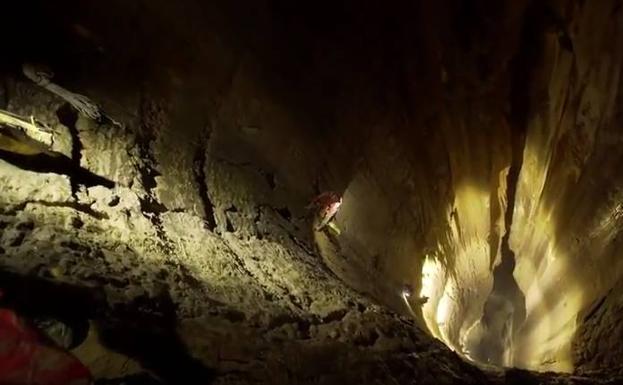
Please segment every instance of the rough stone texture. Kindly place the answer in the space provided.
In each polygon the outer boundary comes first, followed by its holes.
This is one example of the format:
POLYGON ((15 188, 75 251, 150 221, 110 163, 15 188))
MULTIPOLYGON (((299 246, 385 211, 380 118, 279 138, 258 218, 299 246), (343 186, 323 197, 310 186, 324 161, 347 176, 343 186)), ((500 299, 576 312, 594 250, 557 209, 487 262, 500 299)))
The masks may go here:
POLYGON ((597 300, 580 315, 582 323, 575 340, 576 355, 575 360, 578 372, 583 373, 590 373, 601 368, 605 368, 614 373, 623 374, 621 363, 621 352, 619 345, 623 331, 620 325, 623 305, 620 293, 622 283, 618 283, 605 295, 597 300))
POLYGON ((35 116, 53 127, 58 138, 54 150, 70 157, 74 168, 47 173, 29 171, 0 160, 0 250, 3 268, 102 293, 98 314, 87 314, 106 348, 82 347, 81 353, 101 378, 132 373, 112 351, 128 356, 166 380, 224 383, 322 384, 617 383, 622 352, 611 335, 620 335, 619 291, 612 286, 620 279, 619 234, 620 82, 623 11, 617 2, 550 1, 398 2, 390 4, 363 1, 296 3, 276 0, 248 2, 196 1, 89 2, 64 0, 24 10, 37 30, 8 42, 3 96, 10 111, 35 116), (584 377, 511 371, 485 374, 415 326, 427 327, 453 349, 465 353, 465 338, 481 318, 507 227, 517 259, 515 278, 526 298, 526 326, 516 332, 510 364, 543 371, 580 369, 584 377), (62 123, 64 102, 20 77, 18 68, 23 60, 39 60, 54 67, 59 84, 95 99, 122 127, 78 117, 75 123, 62 123), (338 237, 311 231, 312 218, 304 207, 315 194, 326 189, 343 192, 344 204, 336 220, 343 233, 338 237), (399 294, 407 282, 420 293, 426 256, 440 268, 429 302, 408 321, 409 311, 399 294), (114 182, 114 187, 80 183, 74 167, 81 167, 114 182), (514 204, 509 206, 507 176, 520 157, 522 161, 514 204), (201 364, 202 371, 185 361, 171 360, 180 344, 201 364), (122 341, 161 342, 151 355, 122 341), (448 308, 445 322, 439 322, 439 307, 448 308), (139 330, 158 330, 144 340, 139 330), (592 302, 607 298, 591 313, 592 302))

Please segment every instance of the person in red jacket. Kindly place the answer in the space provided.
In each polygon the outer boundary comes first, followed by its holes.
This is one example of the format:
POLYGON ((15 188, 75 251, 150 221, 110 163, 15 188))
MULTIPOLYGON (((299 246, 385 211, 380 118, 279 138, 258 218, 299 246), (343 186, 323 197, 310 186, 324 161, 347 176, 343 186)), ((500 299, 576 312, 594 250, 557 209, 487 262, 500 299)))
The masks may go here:
POLYGON ((12 310, 0 307, 0 384, 27 385, 88 385, 92 383, 91 375, 88 369, 76 358, 68 352, 56 346, 19 316, 12 310))
POLYGON ((332 221, 337 213, 342 203, 342 198, 337 193, 329 191, 330 192, 324 192, 314 198, 306 208, 315 210, 314 227, 314 231, 321 231, 326 226, 330 227, 339 234, 339 229, 334 225, 332 221))

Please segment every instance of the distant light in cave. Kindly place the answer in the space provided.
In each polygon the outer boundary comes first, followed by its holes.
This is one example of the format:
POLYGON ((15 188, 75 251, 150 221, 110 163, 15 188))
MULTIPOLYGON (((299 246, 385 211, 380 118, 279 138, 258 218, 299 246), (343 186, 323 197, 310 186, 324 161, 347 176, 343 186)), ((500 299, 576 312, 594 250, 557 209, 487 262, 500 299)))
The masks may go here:
POLYGON ((489 354, 495 356, 490 362, 542 371, 569 371, 572 367, 570 344, 576 329, 576 317, 583 304, 582 289, 569 273, 570 269, 564 248, 556 242, 550 211, 536 203, 541 184, 534 171, 528 164, 521 178, 531 178, 532 182, 521 179, 515 206, 515 220, 512 227, 510 245, 517 258, 513 276, 525 298, 525 321, 519 326, 512 321, 514 309, 505 304, 513 299, 502 296, 493 301, 494 306, 500 307, 492 313, 492 319, 483 319, 485 306, 493 288, 493 269, 500 259, 499 238, 495 252, 491 254, 491 228, 503 229, 503 223, 497 222, 490 226, 491 196, 473 187, 457 188, 454 205, 448 209, 450 227, 449 231, 450 249, 438 249, 436 256, 427 256, 422 264, 420 296, 430 298, 422 307, 422 316, 431 334, 468 359, 487 365, 489 354), (511 329, 508 338, 503 338, 502 333, 505 327, 511 329))

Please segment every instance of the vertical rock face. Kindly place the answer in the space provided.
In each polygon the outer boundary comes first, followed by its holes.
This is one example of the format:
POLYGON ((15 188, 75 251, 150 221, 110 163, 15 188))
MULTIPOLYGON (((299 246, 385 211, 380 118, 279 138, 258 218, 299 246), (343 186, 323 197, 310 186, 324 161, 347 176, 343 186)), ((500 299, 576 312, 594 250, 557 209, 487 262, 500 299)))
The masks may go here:
POLYGON ((586 5, 570 4, 561 8, 566 30, 548 31, 544 41, 545 53, 539 78, 546 103, 540 106, 528 126, 523 166, 519 183, 511 241, 511 246, 519 257, 515 276, 526 298, 527 318, 518 338, 515 356, 529 365, 548 366, 554 359, 553 367, 571 368, 574 363, 569 346, 575 335, 576 327, 583 328, 578 312, 609 290, 620 278, 615 234, 621 230, 616 222, 618 173, 614 165, 619 157, 614 133, 619 131, 619 107, 621 55, 615 47, 621 43, 621 14, 617 4, 586 5), (545 335, 552 343, 541 344, 545 335))
MULTIPOLYGON (((618 334, 621 272, 618 244, 621 225, 620 182, 620 78, 623 56, 623 12, 617 1, 518 1, 358 2, 298 4, 284 1, 229 2, 213 1, 84 2, 67 0, 28 8, 34 30, 9 42, 0 90, 0 108, 42 120, 53 128, 56 138, 52 151, 63 155, 64 163, 0 153, 0 251, 4 268, 103 292, 102 307, 137 330, 157 326, 179 335, 187 351, 206 369, 200 373, 217 383, 485 383, 502 379, 488 378, 420 330, 418 325, 469 360, 541 371, 589 371, 619 366, 623 358, 608 336, 618 334), (99 103, 111 120, 96 122, 74 113, 65 101, 30 82, 18 72, 23 61, 40 61, 55 69, 54 81, 99 103), (338 191, 344 200, 336 219, 341 235, 312 230, 312 215, 304 206, 321 191, 338 191), (132 308, 161 315, 154 321, 140 323, 132 308), (414 288, 411 297, 400 296, 404 285, 414 288)), ((122 344, 115 323, 89 313, 108 348, 130 356, 165 379, 194 379, 193 365, 181 375, 157 360, 178 345, 166 344, 155 352, 133 351, 122 344)), ((108 367, 92 365, 101 377, 120 375, 111 358, 108 367)), ((8 28, 22 29, 17 19, 8 21, 8 28)))

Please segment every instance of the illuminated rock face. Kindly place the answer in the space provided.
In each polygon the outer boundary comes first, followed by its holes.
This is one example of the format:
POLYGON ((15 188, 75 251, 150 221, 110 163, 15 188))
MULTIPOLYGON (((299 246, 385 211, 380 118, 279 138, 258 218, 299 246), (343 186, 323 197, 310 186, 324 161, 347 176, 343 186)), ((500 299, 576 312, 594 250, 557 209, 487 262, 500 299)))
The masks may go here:
MULTIPOLYGON (((601 5, 594 7, 567 7, 569 40, 551 31, 542 36, 543 51, 536 72, 532 75, 530 115, 525 124, 525 144, 521 149, 522 161, 513 208, 509 247, 515 254, 516 264, 513 275, 525 302, 525 309, 515 307, 518 302, 509 297, 492 299, 491 303, 497 303, 499 317, 483 326, 482 320, 475 322, 463 316, 463 308, 483 307, 482 292, 488 292, 491 284, 490 270, 486 263, 490 256, 501 257, 496 243, 487 245, 490 235, 497 240, 504 230, 503 225, 486 223, 470 237, 453 236, 451 242, 460 250, 480 242, 481 246, 464 268, 459 263, 454 272, 459 282, 450 275, 443 292, 437 287, 439 304, 432 300, 430 309, 424 308, 425 316, 435 333, 457 350, 465 348, 456 337, 456 325, 446 321, 457 313, 459 324, 467 321, 470 333, 458 333, 474 347, 479 347, 478 341, 483 341, 489 353, 494 349, 486 341, 493 333, 495 341, 506 340, 496 361, 505 365, 541 370, 571 371, 574 365, 572 346, 578 328, 583 329, 581 311, 601 297, 621 278, 615 243, 619 232, 618 173, 614 165, 620 157, 617 147, 619 126, 621 54, 614 47, 621 42, 621 15, 615 8, 601 5), (463 298, 458 288, 475 288, 481 296, 473 295, 467 306, 462 299, 448 302, 447 298, 463 298), (462 280, 466 270, 483 276, 480 288, 462 280), (599 29, 597 19, 605 22, 599 29)), ((508 203, 492 194, 492 189, 485 189, 479 198, 473 195, 467 205, 455 204, 457 216, 468 224, 478 218, 488 218, 490 201, 504 210, 508 203)), ((498 212, 492 218, 503 223, 504 219, 498 212)), ((444 268, 431 262, 431 270, 444 268)), ((462 193, 456 189, 457 203, 462 193)), ((574 349, 584 349, 581 342, 574 349)), ((455 258, 463 258, 458 251, 455 258)))
MULTIPOLYGON (((485 383, 502 380, 473 368, 424 332, 443 341, 448 348, 479 364, 561 371, 609 369, 623 363, 623 351, 609 341, 609 334, 619 336, 621 259, 619 253, 621 218, 621 72, 623 56, 623 13, 616 1, 590 2, 397 2, 393 5, 351 1, 344 6, 290 5, 286 2, 170 2, 153 0, 135 8, 122 1, 29 9, 32 23, 40 29, 37 39, 9 42, 7 50, 14 51, 3 77, 0 108, 24 115, 33 114, 53 127, 57 135, 53 150, 72 159, 71 165, 41 165, 49 157, 9 162, 0 155, 1 265, 21 273, 37 274, 78 287, 99 287, 107 305, 135 307, 164 296, 174 304, 179 336, 216 383, 485 383), (107 114, 125 125, 100 124, 70 113, 65 102, 12 71, 25 58, 44 61, 56 70, 58 84, 101 103, 107 114), (335 191, 344 199, 335 220, 341 234, 312 230, 313 214, 304 208, 321 191, 335 191), (105 183, 81 181, 80 169, 99 175, 105 183)), ((109 364, 97 375, 117 375, 113 360, 109 364)))

